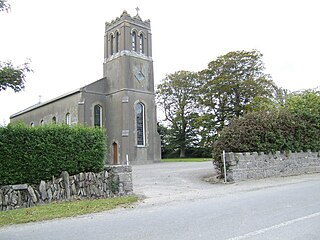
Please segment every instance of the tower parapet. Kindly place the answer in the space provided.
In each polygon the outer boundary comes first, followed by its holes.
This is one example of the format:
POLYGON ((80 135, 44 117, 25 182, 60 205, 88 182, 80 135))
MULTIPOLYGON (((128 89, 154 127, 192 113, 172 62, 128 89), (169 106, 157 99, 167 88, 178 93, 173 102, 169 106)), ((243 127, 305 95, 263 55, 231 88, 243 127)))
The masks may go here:
POLYGON ((121 15, 121 16, 110 22, 106 22, 105 25, 104 64, 108 61, 112 60, 120 56, 126 55, 130 55, 148 60, 152 60, 151 32, 150 20, 143 21, 138 14, 133 17, 129 15, 125 10, 121 15))
POLYGON ((133 17, 124 10, 120 17, 117 17, 114 21, 113 19, 110 23, 108 22, 105 23, 106 28, 106 32, 111 28, 120 23, 122 22, 120 21, 128 21, 132 23, 139 24, 137 25, 142 25, 150 29, 150 21, 149 19, 144 21, 141 18, 137 13, 137 15, 133 17))

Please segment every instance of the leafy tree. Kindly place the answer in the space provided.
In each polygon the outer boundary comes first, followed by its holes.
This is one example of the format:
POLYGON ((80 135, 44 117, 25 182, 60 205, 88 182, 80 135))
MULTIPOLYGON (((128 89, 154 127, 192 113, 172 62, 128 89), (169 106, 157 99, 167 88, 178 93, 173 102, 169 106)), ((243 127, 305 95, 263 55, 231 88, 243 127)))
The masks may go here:
POLYGON ((169 122, 170 136, 168 140, 172 148, 178 148, 180 151, 180 158, 186 157, 186 148, 194 143, 196 139, 196 130, 194 126, 195 120, 198 115, 196 108, 194 96, 194 90, 197 74, 189 71, 179 71, 172 74, 167 75, 165 79, 163 79, 162 83, 158 85, 157 92, 157 100, 164 111, 166 119, 165 120, 169 122))
POLYGON ((17 66, 15 67, 10 61, 8 62, 0 62, 0 91, 5 90, 8 88, 10 88, 17 92, 21 91, 25 87, 24 85, 25 81, 26 73, 32 71, 30 67, 29 62, 24 63, 23 65, 17 66))
POLYGON ((270 75, 264 73, 265 68, 262 59, 262 54, 256 50, 251 51, 242 51, 230 52, 225 55, 219 57, 208 64, 208 68, 199 73, 199 87, 197 95, 199 103, 202 107, 202 115, 198 120, 198 124, 202 126, 202 131, 205 137, 209 138, 207 142, 213 141, 219 132, 230 122, 232 118, 241 116, 247 111, 254 107, 253 103, 271 102, 277 93, 277 88, 272 80, 270 75))
POLYGON ((158 127, 157 129, 161 139, 161 156, 164 157, 168 156, 172 151, 172 149, 170 143, 170 138, 171 134, 170 133, 170 129, 163 124, 162 123, 158 123, 157 127, 158 127))
POLYGON ((244 112, 252 112, 269 111, 273 111, 278 110, 286 106, 286 100, 289 93, 287 89, 279 88, 275 89, 275 94, 273 98, 268 98, 261 96, 255 97, 250 104, 246 106, 246 111, 244 112))
POLYGON ((0 12, 3 11, 4 11, 8 12, 11 8, 9 3, 7 3, 7 0, 0 0, 0 12))
POLYGON ((320 124, 320 93, 319 89, 311 89, 307 90, 294 92, 288 95, 286 102, 286 108, 290 111, 292 112, 300 115, 307 119, 311 119, 315 121, 319 124, 320 124))

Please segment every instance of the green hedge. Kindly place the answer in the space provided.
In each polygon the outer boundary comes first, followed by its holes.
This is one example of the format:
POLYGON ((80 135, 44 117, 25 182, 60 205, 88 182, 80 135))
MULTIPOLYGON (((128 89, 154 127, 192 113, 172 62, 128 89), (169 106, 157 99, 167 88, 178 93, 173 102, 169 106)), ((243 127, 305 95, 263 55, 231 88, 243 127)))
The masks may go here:
POLYGON ((215 164, 222 170, 223 166, 221 159, 221 154, 224 149, 227 152, 263 152, 268 153, 278 151, 304 151, 309 150, 320 151, 320 129, 318 121, 314 118, 310 117, 306 118, 305 116, 293 113, 284 109, 280 111, 268 112, 259 112, 249 113, 242 117, 236 119, 231 122, 229 126, 224 128, 214 145, 213 156, 215 164))
POLYGON ((70 175, 85 171, 100 171, 103 167, 106 154, 106 138, 102 129, 79 126, 55 125, 48 125, 31 128, 23 124, 14 124, 0 129, 0 185, 4 185, 24 183, 39 183, 40 180, 47 180, 55 176, 59 176, 62 171, 68 171, 70 175))

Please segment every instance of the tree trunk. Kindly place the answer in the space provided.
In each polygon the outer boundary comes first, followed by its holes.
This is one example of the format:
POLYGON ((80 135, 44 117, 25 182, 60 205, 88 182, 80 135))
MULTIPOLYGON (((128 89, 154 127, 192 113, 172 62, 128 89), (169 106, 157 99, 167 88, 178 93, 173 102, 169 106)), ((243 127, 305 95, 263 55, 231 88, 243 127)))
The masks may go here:
POLYGON ((185 158, 186 156, 186 150, 185 146, 180 146, 180 158, 185 158))

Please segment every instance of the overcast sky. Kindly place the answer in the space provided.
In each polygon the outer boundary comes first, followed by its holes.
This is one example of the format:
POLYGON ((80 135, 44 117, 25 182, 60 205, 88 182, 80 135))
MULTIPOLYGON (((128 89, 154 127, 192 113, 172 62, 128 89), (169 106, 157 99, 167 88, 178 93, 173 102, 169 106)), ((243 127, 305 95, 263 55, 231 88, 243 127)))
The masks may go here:
POLYGON ((165 0, 158 1, 144 0, 23 0, 9 0, 12 10, 8 13, 0 12, 0 61, 12 60, 14 64, 22 64, 27 57, 31 59, 34 72, 27 75, 26 90, 16 94, 12 90, 0 91, 0 124, 8 123, 10 115, 37 103, 40 95, 43 102, 78 88, 102 78, 104 24, 118 17, 126 9, 131 16, 136 15, 136 6, 140 8, 139 16, 144 20, 150 19, 153 42, 153 58, 156 85, 168 74, 181 70, 198 71, 206 68, 209 62, 231 51, 257 49, 264 55, 263 60, 266 67, 266 73, 270 73, 277 85, 292 91, 320 86, 319 64, 320 46, 319 22, 320 24, 319 4, 317 0, 188 0, 181 1, 165 0))

